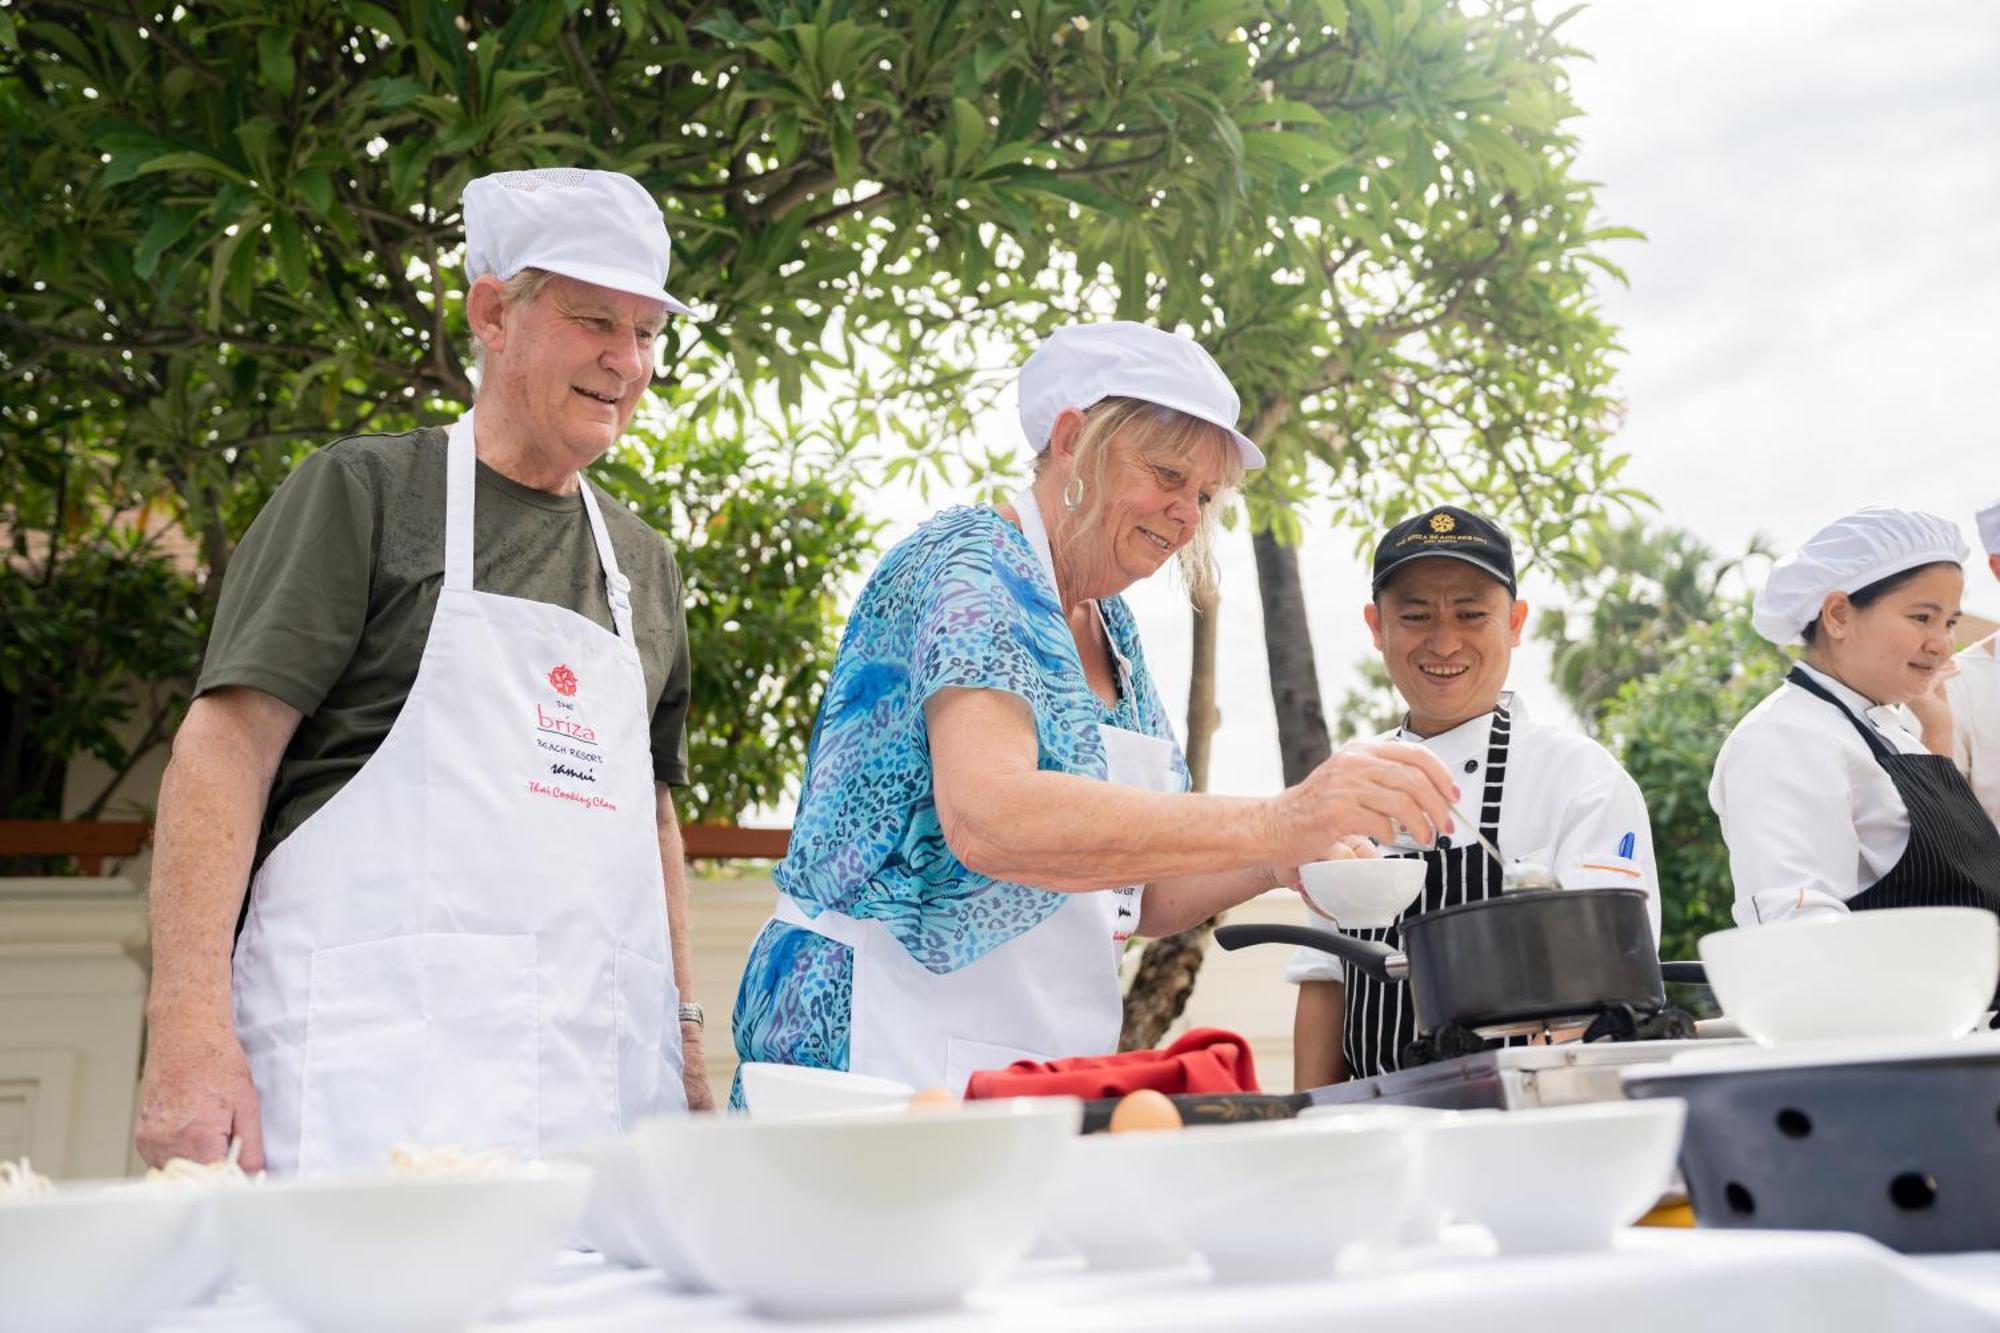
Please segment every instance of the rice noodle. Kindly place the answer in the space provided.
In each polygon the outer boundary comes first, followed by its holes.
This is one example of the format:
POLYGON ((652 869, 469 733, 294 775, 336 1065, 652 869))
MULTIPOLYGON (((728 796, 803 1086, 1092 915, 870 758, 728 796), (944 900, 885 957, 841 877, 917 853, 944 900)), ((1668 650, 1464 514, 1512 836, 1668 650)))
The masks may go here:
POLYGON ((24 1157, 16 1161, 10 1160, 0 1161, 0 1199, 20 1199, 44 1196, 53 1194, 55 1187, 49 1179, 34 1171, 28 1159, 24 1157))
POLYGON ((248 1184, 253 1178, 240 1167, 241 1141, 232 1135, 224 1157, 217 1161, 204 1163, 181 1157, 171 1158, 160 1166, 149 1169, 144 1178, 145 1184, 160 1186, 223 1184, 248 1184))
POLYGON ((392 1171, 395 1175, 421 1177, 476 1177, 504 1174, 521 1165, 515 1152, 505 1149, 472 1151, 452 1146, 432 1146, 398 1143, 389 1148, 389 1157, 392 1171))

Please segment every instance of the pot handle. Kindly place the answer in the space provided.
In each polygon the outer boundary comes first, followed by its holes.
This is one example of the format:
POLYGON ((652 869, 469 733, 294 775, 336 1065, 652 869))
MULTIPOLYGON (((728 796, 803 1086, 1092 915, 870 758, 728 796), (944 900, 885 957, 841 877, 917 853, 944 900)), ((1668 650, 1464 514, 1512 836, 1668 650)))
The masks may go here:
POLYGON ((1692 961, 1661 962, 1660 967, 1663 981, 1668 982, 1706 985, 1707 981, 1704 963, 1692 961))
POLYGON ((1224 949, 1233 950, 1257 944, 1276 943, 1307 947, 1337 956, 1379 979, 1387 981, 1401 980, 1408 972, 1408 956, 1381 943, 1356 939, 1338 932, 1305 926, 1278 924, 1222 925, 1215 930, 1215 940, 1224 949))

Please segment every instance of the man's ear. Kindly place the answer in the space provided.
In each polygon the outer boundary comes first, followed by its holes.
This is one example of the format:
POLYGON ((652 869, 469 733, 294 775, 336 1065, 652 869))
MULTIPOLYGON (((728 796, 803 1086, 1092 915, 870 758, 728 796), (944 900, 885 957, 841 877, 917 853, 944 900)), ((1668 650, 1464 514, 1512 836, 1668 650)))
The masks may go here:
POLYGON ((1379 652, 1384 649, 1380 603, 1372 600, 1363 607, 1364 619, 1370 629, 1374 648, 1379 652))
POLYGON ((466 297, 467 318, 474 336, 490 354, 504 349, 507 331, 507 308, 504 285, 491 274, 485 274, 475 280, 466 297))
POLYGON ((1509 614, 1510 640, 1512 647, 1520 647, 1522 634, 1530 612, 1529 604, 1524 600, 1517 598, 1512 601, 1509 614))

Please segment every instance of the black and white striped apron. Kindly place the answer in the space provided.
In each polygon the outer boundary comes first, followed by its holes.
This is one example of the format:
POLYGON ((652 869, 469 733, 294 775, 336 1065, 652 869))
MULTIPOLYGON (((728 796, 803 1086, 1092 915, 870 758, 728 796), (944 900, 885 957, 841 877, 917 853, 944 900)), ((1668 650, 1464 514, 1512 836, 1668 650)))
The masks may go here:
POLYGON ((1847 901, 1851 911, 1913 906, 1978 906, 2000 914, 2000 831, 1982 808, 1971 786, 1945 755, 1898 752, 1828 691, 1796 667, 1786 679, 1839 711, 1856 729, 1890 779, 1908 811, 1910 838, 1901 859, 1879 880, 1847 901))
MULTIPOLYGON (((1404 1050, 1419 1035, 1414 1003, 1406 981, 1383 982, 1350 965, 1345 970, 1343 1053, 1348 1078, 1368 1078, 1402 1069, 1404 1050)), ((1357 938, 1382 941, 1400 950, 1399 924, 1416 915, 1500 895, 1504 868, 1471 839, 1459 847, 1445 834, 1432 851, 1412 853, 1425 861, 1427 869, 1423 897, 1403 912, 1395 926, 1348 931, 1357 938)), ((1481 831, 1490 842, 1500 846, 1499 825, 1511 734, 1510 716, 1503 706, 1492 713, 1483 793, 1478 814, 1481 831)))

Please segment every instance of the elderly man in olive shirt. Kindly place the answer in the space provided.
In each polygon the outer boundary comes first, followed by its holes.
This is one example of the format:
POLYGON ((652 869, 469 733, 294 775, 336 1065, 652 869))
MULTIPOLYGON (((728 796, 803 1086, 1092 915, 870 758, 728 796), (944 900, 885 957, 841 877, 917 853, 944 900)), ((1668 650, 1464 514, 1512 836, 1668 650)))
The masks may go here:
POLYGON ((451 427, 343 440, 304 460, 259 516, 232 559, 198 688, 162 786, 151 894, 154 970, 136 1142, 145 1160, 219 1158, 236 1138, 246 1167, 309 1172, 376 1167, 395 1141, 536 1152, 626 1128, 638 1115, 713 1104, 703 1071, 699 1007, 678 1003, 687 976, 684 869, 670 786, 685 783, 689 668, 679 572, 663 539, 582 477, 621 433, 652 378, 655 342, 669 313, 690 313, 664 290, 670 247, 659 207, 637 182, 612 173, 558 170, 486 176, 466 188, 468 314, 483 362, 476 408, 451 427))

